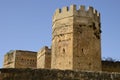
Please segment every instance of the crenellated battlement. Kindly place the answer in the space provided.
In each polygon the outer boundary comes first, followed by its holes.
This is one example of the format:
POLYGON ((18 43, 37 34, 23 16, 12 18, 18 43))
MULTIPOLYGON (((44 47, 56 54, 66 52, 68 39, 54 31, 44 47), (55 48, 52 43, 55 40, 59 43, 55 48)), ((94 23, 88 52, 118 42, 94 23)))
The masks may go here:
POLYGON ((97 22, 98 21, 100 20, 100 14, 101 13, 97 12, 97 10, 90 6, 90 8, 89 6, 87 10, 86 7, 83 5, 79 6, 78 10, 76 6, 77 5, 72 5, 69 7, 64 7, 61 9, 57 9, 55 12, 53 16, 53 22, 57 20, 65 18, 74 16, 78 16, 83 17, 81 16, 86 17, 94 18, 97 22))

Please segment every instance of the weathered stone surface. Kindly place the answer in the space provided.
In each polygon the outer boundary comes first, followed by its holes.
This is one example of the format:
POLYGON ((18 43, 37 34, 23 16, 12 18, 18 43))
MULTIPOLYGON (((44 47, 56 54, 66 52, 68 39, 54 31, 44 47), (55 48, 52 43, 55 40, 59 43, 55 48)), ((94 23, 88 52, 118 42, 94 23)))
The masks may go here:
POLYGON ((64 70, 57 70, 41 69, 0 69, 0 80, 120 80, 120 73, 116 73, 102 72, 86 72, 80 71, 64 70))
POLYGON ((50 49, 46 46, 44 47, 39 51, 38 50, 37 57, 37 68, 46 68, 50 69, 51 67, 51 49, 50 49))
POLYGON ((102 61, 102 71, 115 72, 120 72, 120 62, 118 61, 119 62, 107 61, 102 61))
POLYGON ((20 50, 16 50, 12 52, 6 54, 4 58, 4 68, 36 68, 37 64, 36 65, 37 61, 37 52, 29 51, 20 50))
POLYGON ((64 69, 79 70, 85 70, 96 71, 100 71, 101 69, 101 37, 100 33, 101 33, 100 19, 100 15, 96 10, 91 7, 90 6, 88 10, 86 10, 84 6, 81 6, 80 9, 77 10, 75 5, 70 6, 70 8, 66 7, 65 7, 61 9, 57 9, 53 17, 52 36, 52 61, 51 68, 55 69, 59 69, 66 70, 64 69))
POLYGON ((42 48, 38 53, 29 51, 17 50, 5 55, 4 62, 4 68, 7 68, 5 69, 0 69, 0 80, 120 80, 120 62, 101 61, 101 30, 100 15, 96 10, 91 7, 90 6, 88 10, 86 10, 84 6, 82 6, 77 10, 75 5, 70 6, 70 8, 66 7, 65 7, 61 9, 57 9, 53 17, 52 36, 52 51, 47 47, 42 48), (44 69, 34 69, 37 65, 37 68, 44 68, 44 69), (107 71, 108 72, 103 72, 103 71, 107 71), (52 58, 52 62, 51 64, 51 60, 52 58), (30 69, 30 68, 34 68, 33 69, 30 69), (62 70, 57 70, 60 69, 62 70))

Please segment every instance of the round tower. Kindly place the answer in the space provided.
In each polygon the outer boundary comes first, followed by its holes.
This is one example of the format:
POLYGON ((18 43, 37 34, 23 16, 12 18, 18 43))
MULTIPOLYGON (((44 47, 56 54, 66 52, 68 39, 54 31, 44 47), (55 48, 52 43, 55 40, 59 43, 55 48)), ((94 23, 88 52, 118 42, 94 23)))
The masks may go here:
POLYGON ((100 71, 101 69, 101 34, 100 15, 100 13, 96 11, 93 7, 89 7, 87 11, 85 8, 85 6, 80 6, 80 7, 77 11, 76 6, 77 5, 71 5, 70 8, 66 7, 65 7, 61 9, 57 9, 53 17, 52 34, 52 61, 51 68, 58 69, 62 69, 62 70, 66 69, 77 70, 83 70, 100 71))

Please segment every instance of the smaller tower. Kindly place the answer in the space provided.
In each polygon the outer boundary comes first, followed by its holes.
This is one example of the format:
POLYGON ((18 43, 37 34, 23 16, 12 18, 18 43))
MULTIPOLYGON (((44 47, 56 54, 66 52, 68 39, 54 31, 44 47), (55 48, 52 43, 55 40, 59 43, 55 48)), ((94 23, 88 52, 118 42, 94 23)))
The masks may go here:
POLYGON ((92 7, 89 7, 87 11, 85 8, 85 6, 80 6, 80 7, 77 11, 76 6, 77 5, 71 5, 69 9, 69 7, 65 7, 61 9, 57 9, 54 15, 53 16, 52 34, 52 61, 51 68, 60 69, 65 70, 63 69, 79 70, 83 70, 100 71, 101 69, 101 32, 100 13, 92 7))
POLYGON ((37 57, 37 68, 45 68, 50 69, 51 67, 51 49, 50 49, 46 46, 44 47, 39 51, 38 50, 37 57))

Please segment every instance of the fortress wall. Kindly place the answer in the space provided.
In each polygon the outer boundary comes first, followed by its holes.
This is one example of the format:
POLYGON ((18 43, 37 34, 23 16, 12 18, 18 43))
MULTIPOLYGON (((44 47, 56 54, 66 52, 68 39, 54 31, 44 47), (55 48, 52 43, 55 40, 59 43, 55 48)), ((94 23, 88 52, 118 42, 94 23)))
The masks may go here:
POLYGON ((38 50, 37 57, 37 68, 51 68, 51 49, 50 49, 46 46, 44 46, 39 52, 38 50))
POLYGON ((0 80, 120 80, 120 73, 116 73, 100 72, 86 72, 80 71, 64 70, 57 70, 41 69, 0 69, 0 80))
POLYGON ((116 62, 108 61, 102 61, 102 71, 115 72, 120 72, 120 62, 116 62))
POLYGON ((20 50, 16 50, 15 63, 15 68, 36 68, 36 66, 37 64, 36 65, 37 61, 36 63, 37 59, 37 52, 29 51, 20 50))
POLYGON ((29 51, 19 50, 15 50, 11 52, 9 52, 7 53, 4 58, 4 68, 36 68, 37 62, 37 52, 29 51))

